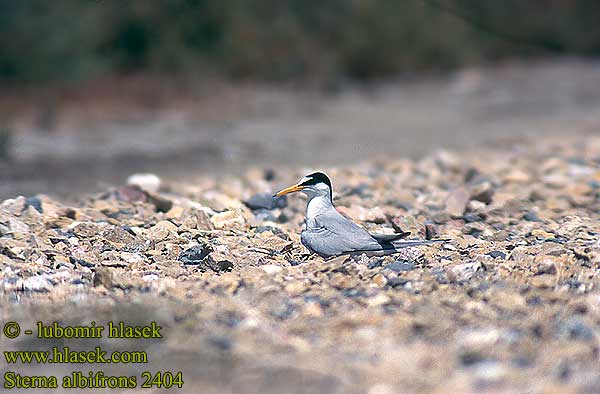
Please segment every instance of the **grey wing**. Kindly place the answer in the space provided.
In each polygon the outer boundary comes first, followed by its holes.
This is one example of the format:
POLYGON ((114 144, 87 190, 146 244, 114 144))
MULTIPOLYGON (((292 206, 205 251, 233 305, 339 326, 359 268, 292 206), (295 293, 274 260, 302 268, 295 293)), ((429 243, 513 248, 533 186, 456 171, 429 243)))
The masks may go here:
POLYGON ((331 253, 331 255, 350 253, 354 251, 375 250, 380 250, 382 247, 377 240, 372 237, 368 232, 358 225, 340 214, 336 211, 317 216, 316 221, 320 229, 319 242, 321 247, 335 253, 331 253))

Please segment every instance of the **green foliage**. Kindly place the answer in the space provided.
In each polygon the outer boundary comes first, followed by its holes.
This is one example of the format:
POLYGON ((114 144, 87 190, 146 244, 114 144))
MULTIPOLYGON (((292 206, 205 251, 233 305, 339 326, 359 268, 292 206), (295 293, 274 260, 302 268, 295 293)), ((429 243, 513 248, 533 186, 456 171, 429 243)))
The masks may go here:
POLYGON ((149 1, 94 0, 26 1, 0 0, 0 79, 19 82, 76 81, 107 74, 145 71, 169 74, 177 73, 206 74, 237 78, 284 79, 318 76, 369 79, 422 70, 441 69, 502 57, 558 53, 600 55, 600 3, 596 0, 505 0, 326 0, 183 0, 149 1))

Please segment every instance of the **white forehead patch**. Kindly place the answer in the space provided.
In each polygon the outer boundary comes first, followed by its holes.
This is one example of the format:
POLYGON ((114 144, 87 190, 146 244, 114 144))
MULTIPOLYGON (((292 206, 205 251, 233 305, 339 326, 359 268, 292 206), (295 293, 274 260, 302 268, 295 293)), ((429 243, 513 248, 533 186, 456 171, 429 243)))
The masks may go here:
POLYGON ((313 180, 313 178, 311 177, 305 177, 307 176, 303 177, 300 181, 299 184, 313 180))

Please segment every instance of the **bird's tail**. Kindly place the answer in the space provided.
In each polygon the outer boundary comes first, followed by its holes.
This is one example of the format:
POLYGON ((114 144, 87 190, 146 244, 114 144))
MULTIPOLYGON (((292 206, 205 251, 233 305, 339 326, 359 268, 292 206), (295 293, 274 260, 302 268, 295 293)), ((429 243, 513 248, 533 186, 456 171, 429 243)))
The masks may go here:
POLYGON ((380 248, 366 248, 363 250, 355 250, 350 253, 353 254, 358 254, 365 253, 368 255, 378 256, 387 255, 398 253, 402 253, 404 248, 419 246, 429 245, 443 243, 450 241, 447 239, 435 239, 433 240, 414 240, 398 241, 385 244, 379 244, 380 248))
POLYGON ((426 245, 428 245, 440 243, 444 243, 450 241, 447 239, 434 239, 432 240, 411 240, 391 242, 391 246, 392 244, 395 249, 400 249, 408 247, 426 245))

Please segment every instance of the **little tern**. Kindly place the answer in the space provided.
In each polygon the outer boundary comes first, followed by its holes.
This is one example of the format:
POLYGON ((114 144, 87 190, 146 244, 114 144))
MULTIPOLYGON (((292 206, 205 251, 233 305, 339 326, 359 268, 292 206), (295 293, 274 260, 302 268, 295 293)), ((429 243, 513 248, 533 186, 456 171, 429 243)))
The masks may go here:
POLYGON ((393 234, 371 234, 336 210, 333 204, 332 193, 332 185, 328 176, 322 172, 314 172, 304 177, 296 184, 281 190, 273 196, 277 197, 294 192, 302 192, 307 195, 308 199, 306 211, 306 225, 301 234, 301 243, 313 252, 325 258, 347 254, 359 254, 364 253, 372 255, 384 255, 398 253, 404 248, 408 247, 431 244, 439 242, 445 242, 446 240, 399 240, 408 236, 411 232, 405 232, 393 234))

